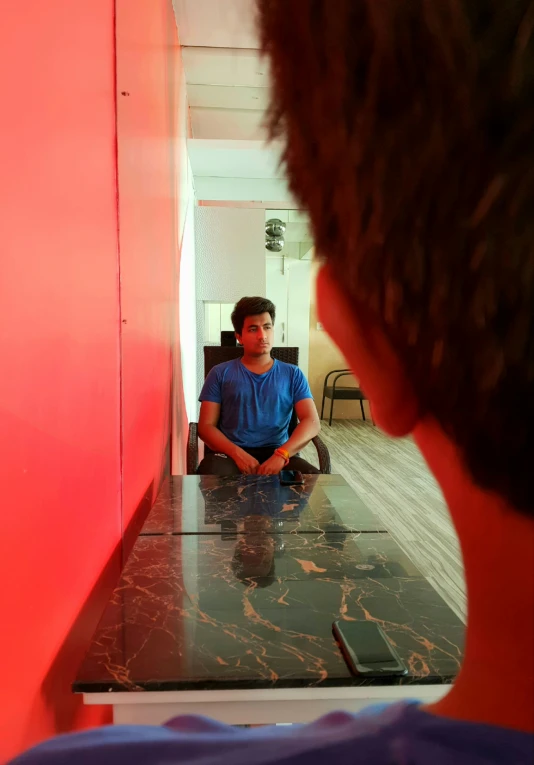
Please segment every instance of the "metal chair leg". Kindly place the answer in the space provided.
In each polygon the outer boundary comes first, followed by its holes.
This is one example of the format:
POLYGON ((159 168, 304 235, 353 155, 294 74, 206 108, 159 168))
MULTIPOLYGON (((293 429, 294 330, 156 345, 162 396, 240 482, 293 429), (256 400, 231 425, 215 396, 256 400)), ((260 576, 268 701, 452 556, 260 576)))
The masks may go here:
POLYGON ((325 398, 326 398, 325 393, 323 393, 323 394, 322 401, 321 414, 320 418, 322 421, 324 413, 325 398))
POLYGON ((329 426, 333 425, 332 424, 332 421, 334 405, 334 402, 335 400, 333 396, 330 411, 329 426))
POLYGON ((360 403, 362 418, 364 422, 366 419, 365 412, 362 399, 360 399, 360 403))

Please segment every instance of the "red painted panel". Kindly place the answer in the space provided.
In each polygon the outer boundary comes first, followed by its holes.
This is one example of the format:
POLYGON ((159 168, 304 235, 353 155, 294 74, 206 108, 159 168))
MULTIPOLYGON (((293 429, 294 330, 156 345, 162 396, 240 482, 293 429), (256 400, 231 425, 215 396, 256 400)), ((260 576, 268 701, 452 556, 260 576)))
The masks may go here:
POLYGON ((171 0, 117 0, 117 47, 119 178, 122 343, 123 449, 123 522, 126 529, 138 509, 142 514, 157 493, 162 475, 168 468, 170 437, 173 321, 176 315, 174 307, 178 260, 177 231, 177 153, 175 149, 178 123, 178 92, 181 60, 171 0))
MULTIPOLYGON (((0 281, 0 490, 3 502, 0 535, 0 761, 45 736, 102 720, 102 710, 84 708, 70 692, 70 683, 109 590, 119 572, 121 529, 120 320, 115 151, 114 0, 68 3, 63 0, 28 0, 4 5, 0 35, 3 119, 0 147, 1 272, 0 281)), ((131 0, 128 17, 139 34, 140 49, 131 51, 130 80, 136 119, 124 123, 121 196, 122 293, 124 429, 124 524, 128 524, 147 488, 159 482, 168 438, 170 387, 170 324, 173 287, 176 204, 169 138, 175 134, 175 90, 170 71, 178 51, 170 16, 171 0, 131 0)))
POLYGON ((36 0, 3 4, 0 37, 3 115, 0 148, 1 271, 0 284, 0 457, 2 513, 0 536, 0 688, 0 761, 23 746, 81 720, 79 701, 72 698, 67 688, 99 609, 98 596, 118 574, 120 531, 118 278, 115 159, 113 0, 93 0, 88 4, 49 0, 45 8, 36 0))

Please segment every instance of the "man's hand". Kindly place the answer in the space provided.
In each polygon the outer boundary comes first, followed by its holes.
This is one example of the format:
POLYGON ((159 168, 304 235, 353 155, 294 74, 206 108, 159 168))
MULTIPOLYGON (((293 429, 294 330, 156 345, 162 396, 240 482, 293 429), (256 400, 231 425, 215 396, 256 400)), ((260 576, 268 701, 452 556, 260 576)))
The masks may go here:
POLYGON ((233 459, 241 473, 246 474, 256 474, 258 471, 259 462, 245 451, 238 447, 230 456, 233 459))
POLYGON ((285 462, 284 458, 274 453, 267 461, 262 464, 256 472, 260 475, 278 475, 285 465, 285 462))

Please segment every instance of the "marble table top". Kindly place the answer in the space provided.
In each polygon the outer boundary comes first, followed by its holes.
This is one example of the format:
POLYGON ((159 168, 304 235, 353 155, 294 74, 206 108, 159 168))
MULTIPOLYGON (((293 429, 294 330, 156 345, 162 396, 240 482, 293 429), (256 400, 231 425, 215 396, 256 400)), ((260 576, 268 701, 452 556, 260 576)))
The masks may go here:
POLYGON ((450 683, 458 671, 463 648, 464 626, 387 533, 357 533, 346 531, 315 533, 277 533, 273 516, 256 514, 245 517, 241 534, 184 534, 163 533, 138 537, 73 686, 76 692, 193 690, 450 683), (375 621, 380 624, 409 669, 405 677, 360 678, 351 675, 332 636, 332 622, 336 619, 375 621))
POLYGON ((176 476, 166 480, 141 531, 141 535, 214 533, 230 537, 243 532, 245 518, 258 515, 272 518, 274 533, 310 533, 331 534, 350 531, 367 532, 382 532, 387 531, 379 518, 369 510, 343 478, 337 475, 306 475, 304 486, 281 486, 278 477, 245 476, 233 477, 203 476, 176 476))

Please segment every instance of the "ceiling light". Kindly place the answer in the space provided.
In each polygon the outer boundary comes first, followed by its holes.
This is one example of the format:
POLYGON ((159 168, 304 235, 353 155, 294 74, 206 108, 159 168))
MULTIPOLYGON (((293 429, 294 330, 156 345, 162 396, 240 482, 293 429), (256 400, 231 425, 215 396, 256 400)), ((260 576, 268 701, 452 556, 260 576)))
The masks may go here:
POLYGON ((283 235, 286 229, 286 224, 281 220, 277 218, 272 218, 267 221, 265 225, 265 231, 267 236, 274 237, 279 237, 283 235))
POLYGON ((272 252, 279 252, 283 249, 285 242, 283 237, 270 237, 266 237, 266 241, 265 245, 266 249, 272 252))

